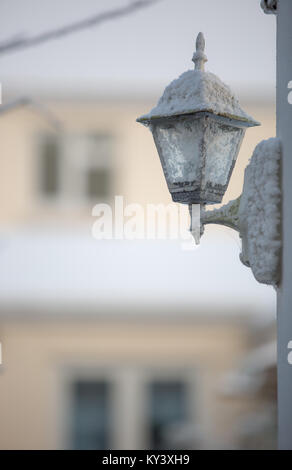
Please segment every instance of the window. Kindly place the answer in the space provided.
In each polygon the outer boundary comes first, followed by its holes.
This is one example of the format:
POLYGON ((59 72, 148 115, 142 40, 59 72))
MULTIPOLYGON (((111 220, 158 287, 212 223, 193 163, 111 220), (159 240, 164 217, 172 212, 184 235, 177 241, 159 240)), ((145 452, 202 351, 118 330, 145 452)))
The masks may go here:
POLYGON ((170 444, 168 441, 170 436, 172 426, 182 424, 188 420, 187 411, 187 394, 186 385, 183 381, 155 381, 149 384, 148 396, 149 400, 149 423, 150 445, 150 449, 167 449, 170 444))
POLYGON ((49 196, 57 194, 59 187, 59 173, 60 171, 59 166, 59 162, 58 147, 56 139, 50 137, 46 137, 43 142, 41 169, 41 186, 43 194, 49 196))
POLYGON ((107 168, 97 168, 91 167, 93 168, 89 168, 86 177, 86 182, 87 184, 86 191, 88 198, 92 199, 101 197, 102 194, 105 198, 109 196, 110 180, 110 176, 109 172, 107 168))
POLYGON ((72 449, 154 449, 166 449, 189 448, 197 445, 197 436, 195 427, 200 426, 199 418, 194 409, 196 393, 196 385, 193 371, 166 370, 162 371, 131 368, 121 369, 109 368, 98 370, 89 368, 78 371, 74 369, 64 390, 66 394, 64 403, 68 403, 67 413, 64 417, 66 421, 64 441, 64 447, 72 449))
POLYGON ((38 175, 40 192, 44 198, 60 202, 94 202, 108 199, 112 192, 111 184, 112 180, 113 160, 113 138, 108 134, 95 133, 97 134, 83 135, 76 134, 60 136, 53 135, 43 136, 41 140, 39 160, 39 166, 40 170, 38 175))
POLYGON ((110 405, 109 398, 109 384, 105 382, 83 381, 73 383, 73 445, 74 449, 83 450, 100 450, 109 448, 109 409, 110 405))

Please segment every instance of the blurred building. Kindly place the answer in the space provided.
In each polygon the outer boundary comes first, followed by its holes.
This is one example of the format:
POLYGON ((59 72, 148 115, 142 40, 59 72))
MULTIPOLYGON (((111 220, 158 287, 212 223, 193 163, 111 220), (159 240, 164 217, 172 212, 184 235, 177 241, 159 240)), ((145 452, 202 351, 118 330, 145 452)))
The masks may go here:
MULTIPOLYGON (((0 116, 0 315, 0 339, 2 343, 3 364, 0 368, 0 449, 111 448, 124 449, 147 448, 243 448, 249 445, 240 425, 244 416, 256 414, 263 392, 258 388, 248 396, 240 394, 228 399, 221 389, 227 374, 238 369, 247 356, 263 342, 271 341, 274 333, 272 290, 256 283, 247 269, 239 264, 237 239, 230 237, 230 230, 208 228, 200 250, 183 251, 178 240, 108 240, 96 241, 91 234, 93 222, 92 209, 97 202, 113 203, 114 195, 122 195, 126 203, 169 203, 170 199, 150 134, 135 122, 135 118, 151 106, 149 100, 92 98, 88 99, 47 100, 46 105, 52 115, 27 106, 0 116), (264 333, 254 336, 256 319, 256 331, 266 332, 266 322, 272 322, 271 333, 265 340, 264 333), (58 129, 52 127, 52 116, 62 124, 58 129)), ((248 111, 264 124, 262 128, 248 130, 226 199, 236 197, 241 191, 244 169, 257 141, 275 134, 271 105, 259 103, 255 107, 247 106, 248 111)), ((267 447, 272 446, 273 437, 265 442, 267 447)))

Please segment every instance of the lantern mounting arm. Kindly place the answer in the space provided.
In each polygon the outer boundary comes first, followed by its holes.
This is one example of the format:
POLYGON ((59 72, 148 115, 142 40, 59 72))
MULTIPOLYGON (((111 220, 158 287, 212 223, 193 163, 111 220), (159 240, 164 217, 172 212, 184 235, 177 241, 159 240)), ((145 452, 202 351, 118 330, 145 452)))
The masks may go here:
POLYGON ((217 224, 226 226, 240 232, 239 223, 239 218, 238 214, 241 196, 236 199, 231 201, 227 204, 217 209, 209 210, 202 209, 200 219, 202 227, 207 224, 217 224))
POLYGON ((256 147, 251 158, 250 162, 246 168, 242 194, 236 199, 217 209, 205 210, 202 206, 200 217, 200 233, 203 234, 205 224, 219 224, 236 230, 239 234, 242 241, 242 251, 239 257, 243 264, 251 268, 256 279, 261 283, 277 286, 280 282, 282 238, 281 215, 281 179, 280 175, 281 161, 281 142, 279 138, 270 138, 259 143, 256 147))

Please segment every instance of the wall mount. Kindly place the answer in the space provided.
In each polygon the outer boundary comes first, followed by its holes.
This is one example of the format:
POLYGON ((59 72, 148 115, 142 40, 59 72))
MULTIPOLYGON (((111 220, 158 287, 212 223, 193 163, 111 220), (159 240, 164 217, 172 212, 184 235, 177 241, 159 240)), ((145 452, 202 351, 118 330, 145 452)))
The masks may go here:
POLYGON ((256 280, 261 283, 277 286, 280 281, 280 270, 282 241, 281 226, 281 180, 280 176, 281 156, 281 143, 279 138, 270 138, 259 143, 256 147, 249 163, 245 170, 244 184, 241 196, 218 209, 210 210, 203 209, 201 213, 201 233, 203 233, 203 227, 207 224, 220 224, 238 231, 242 240, 242 250, 240 257, 243 264, 251 268, 256 280))

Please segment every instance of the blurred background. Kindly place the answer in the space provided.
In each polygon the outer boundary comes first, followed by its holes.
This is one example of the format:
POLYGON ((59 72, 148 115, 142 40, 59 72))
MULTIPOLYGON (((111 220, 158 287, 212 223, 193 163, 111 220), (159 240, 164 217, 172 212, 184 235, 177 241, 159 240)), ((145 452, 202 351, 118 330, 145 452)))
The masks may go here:
POLYGON ((11 40, 16 44, 26 38, 112 10, 116 12, 130 3, 123 0, 84 0, 80 2, 65 0, 2 0, 0 7, 1 22, 0 47, 2 102, 0 110, 0 336, 3 363, 0 367, 0 449, 271 449, 276 447, 276 344, 275 340, 276 296, 273 288, 257 284, 250 270, 239 262, 240 240, 236 232, 222 227, 208 226, 197 250, 184 251, 179 240, 95 240, 92 236, 92 207, 101 201, 113 204, 115 195, 123 195, 125 204, 170 203, 170 198, 150 132, 134 121, 154 106, 168 83, 193 65, 191 61, 197 33, 202 30, 206 39, 207 68, 232 87, 246 111, 263 125, 247 130, 224 203, 241 194, 245 166, 259 140, 275 136, 275 17, 262 14, 258 0, 235 1, 231 0, 162 0, 75 33, 28 48, 10 49, 4 46, 11 40))

